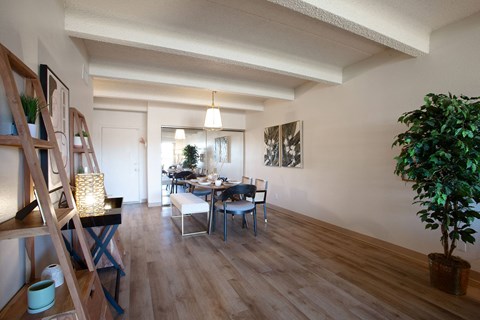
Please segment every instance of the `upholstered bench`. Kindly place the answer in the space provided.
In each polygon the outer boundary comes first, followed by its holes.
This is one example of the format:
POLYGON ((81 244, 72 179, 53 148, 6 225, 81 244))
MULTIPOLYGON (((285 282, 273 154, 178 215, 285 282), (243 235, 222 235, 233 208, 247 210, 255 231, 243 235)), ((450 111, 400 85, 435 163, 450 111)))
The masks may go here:
POLYGON ((206 213, 208 222, 208 218, 210 209, 208 203, 200 198, 190 193, 175 193, 170 195, 170 199, 172 208, 172 218, 181 217, 181 230, 182 236, 187 235, 199 234, 208 232, 206 231, 208 230, 195 232, 185 233, 184 230, 184 215, 191 215, 197 213, 206 213), (180 215, 174 215, 174 207, 180 211, 180 215))

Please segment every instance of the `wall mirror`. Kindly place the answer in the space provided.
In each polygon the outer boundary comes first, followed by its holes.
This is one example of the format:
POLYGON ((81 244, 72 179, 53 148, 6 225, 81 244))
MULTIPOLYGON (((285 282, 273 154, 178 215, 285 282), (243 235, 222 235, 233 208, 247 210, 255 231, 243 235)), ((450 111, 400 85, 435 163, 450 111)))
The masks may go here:
POLYGON ((162 127, 161 148, 162 184, 162 205, 169 205, 170 186, 172 171, 182 171, 184 162, 183 149, 188 145, 196 145, 199 155, 199 160, 197 164, 196 171, 206 174, 216 173, 220 176, 233 180, 240 180, 244 173, 244 132, 236 130, 206 131, 200 128, 170 127, 162 127))

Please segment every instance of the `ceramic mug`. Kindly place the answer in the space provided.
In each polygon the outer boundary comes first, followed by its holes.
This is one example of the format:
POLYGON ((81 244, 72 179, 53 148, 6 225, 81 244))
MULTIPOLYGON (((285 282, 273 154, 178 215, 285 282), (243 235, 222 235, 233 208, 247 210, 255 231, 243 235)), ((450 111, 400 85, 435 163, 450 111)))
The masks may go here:
POLYGON ((215 181, 215 186, 219 187, 220 186, 221 186, 223 181, 220 179, 216 180, 215 181))

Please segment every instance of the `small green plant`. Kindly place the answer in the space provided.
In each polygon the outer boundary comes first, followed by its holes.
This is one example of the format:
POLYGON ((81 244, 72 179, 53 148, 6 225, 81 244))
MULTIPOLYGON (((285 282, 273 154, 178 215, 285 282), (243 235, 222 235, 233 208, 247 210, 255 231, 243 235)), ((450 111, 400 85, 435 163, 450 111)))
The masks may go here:
MULTIPOLYGON (((82 130, 82 133, 83 137, 89 137, 89 134, 84 130, 82 130)), ((80 137, 80 133, 75 133, 75 136, 80 137)))
POLYGON ((194 169, 196 167, 198 160, 199 156, 197 148, 195 145, 190 145, 185 146, 183 150, 183 154, 185 158, 184 162, 183 163, 183 167, 186 168, 194 169))
POLYGON ((21 100, 22 106, 27 119, 27 122, 33 124, 35 123, 38 115, 43 107, 40 101, 37 97, 33 97, 25 95, 26 94, 21 94, 20 98, 21 100))

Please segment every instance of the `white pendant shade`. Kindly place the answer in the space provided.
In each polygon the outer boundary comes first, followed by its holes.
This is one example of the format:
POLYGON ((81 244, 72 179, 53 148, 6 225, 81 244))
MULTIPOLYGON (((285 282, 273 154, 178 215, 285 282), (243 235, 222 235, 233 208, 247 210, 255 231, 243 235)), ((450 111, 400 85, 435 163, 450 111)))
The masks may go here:
POLYGON ((204 129, 207 130, 221 130, 222 128, 222 123, 221 116, 219 108, 216 108, 214 104, 214 97, 215 91, 213 91, 212 94, 212 103, 211 107, 207 109, 207 111, 204 124, 204 129))
POLYGON ((221 130, 222 128, 222 122, 220 112, 220 110, 216 108, 208 108, 207 111, 204 125, 205 129, 210 130, 221 130))
POLYGON ((184 140, 186 139, 185 134, 185 130, 183 129, 176 129, 175 134, 175 140, 184 140))

